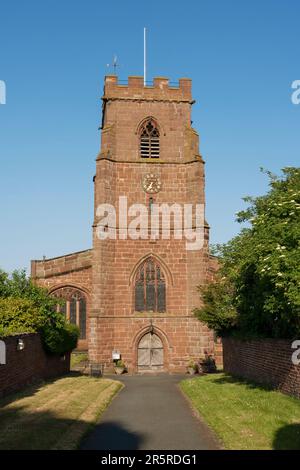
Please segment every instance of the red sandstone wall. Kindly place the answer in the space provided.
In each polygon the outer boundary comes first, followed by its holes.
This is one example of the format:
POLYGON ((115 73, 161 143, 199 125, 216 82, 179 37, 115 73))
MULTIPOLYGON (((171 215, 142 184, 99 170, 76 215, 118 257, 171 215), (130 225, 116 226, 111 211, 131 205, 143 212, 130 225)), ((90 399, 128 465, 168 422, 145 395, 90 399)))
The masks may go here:
POLYGON ((231 338, 223 338, 223 347, 224 371, 233 375, 264 384, 268 384, 278 389, 283 392, 300 398, 300 365, 293 365, 291 358, 294 351, 291 347, 292 341, 286 340, 267 339, 246 341, 242 341, 231 338))
POLYGON ((127 86, 118 85, 117 77, 106 77, 104 95, 104 108, 101 151, 98 156, 95 183, 95 213, 93 254, 92 305, 90 320, 90 331, 89 354, 91 360, 102 362, 108 367, 112 365, 111 355, 113 349, 119 349, 130 371, 136 371, 136 353, 138 337, 149 328, 151 318, 154 327, 164 343, 165 369, 171 371, 184 371, 190 358, 196 359, 206 351, 214 353, 213 333, 192 316, 192 309, 200 303, 197 286, 211 278, 213 265, 208 254, 209 226, 205 226, 205 246, 199 251, 186 251, 186 240, 174 240, 173 233, 170 240, 119 240, 119 225, 117 220, 117 240, 99 241, 95 232, 97 222, 96 207, 102 203, 109 203, 118 208, 118 196, 127 196, 128 206, 134 203, 149 205, 149 195, 142 190, 142 177, 150 172, 160 175, 162 186, 160 193, 152 195, 155 203, 204 204, 204 162, 199 154, 197 133, 191 126, 191 81, 187 79, 180 80, 178 89, 169 87, 167 79, 160 78, 154 79, 154 87, 144 87, 142 77, 129 77, 127 86), (165 273, 167 285, 167 308, 164 314, 134 312, 134 275, 137 264, 149 254, 155 255, 165 273), (147 116, 153 116, 158 124, 160 132, 160 158, 154 161, 144 160, 139 157, 139 125, 147 116))
POLYGON ((87 340, 79 340, 77 348, 80 350, 86 350, 88 347, 89 323, 90 296, 91 290, 92 266, 92 250, 86 250, 78 253, 73 253, 63 256, 55 258, 42 260, 33 260, 31 263, 31 278, 39 285, 48 288, 51 292, 59 288, 70 286, 78 288, 82 290, 86 293, 87 303, 87 340))
POLYGON ((37 380, 47 379, 65 374, 70 371, 70 354, 68 353, 63 357, 47 355, 42 347, 41 340, 38 334, 23 334, 21 335, 2 338, 6 345, 6 365, 0 365, 0 397, 16 391, 32 383, 37 380), (17 350, 17 343, 19 338, 23 339, 25 346, 24 350, 20 351, 17 350))
MULTIPOLYGON (((159 335, 163 342, 164 350, 164 369, 172 373, 181 372, 186 372, 187 363, 191 358, 198 359, 204 356, 206 351, 210 354, 214 354, 214 344, 213 337, 210 331, 194 317, 188 316, 159 316, 152 317, 152 323, 155 333, 159 335)), ((137 370, 137 349, 138 343, 142 336, 149 330, 150 323, 150 319, 140 314, 140 318, 136 317, 132 317, 99 318, 95 317, 91 319, 93 335, 91 336, 89 353, 93 356, 93 360, 104 364, 107 371, 112 368, 112 349, 120 351, 122 358, 128 366, 129 373, 135 373, 137 370), (101 342, 96 341, 100 338, 101 342)))
POLYGON ((53 290, 56 287, 71 284, 85 289, 90 291, 91 285, 92 250, 86 250, 78 253, 73 253, 55 258, 42 260, 33 260, 31 263, 31 277, 39 284, 53 290))

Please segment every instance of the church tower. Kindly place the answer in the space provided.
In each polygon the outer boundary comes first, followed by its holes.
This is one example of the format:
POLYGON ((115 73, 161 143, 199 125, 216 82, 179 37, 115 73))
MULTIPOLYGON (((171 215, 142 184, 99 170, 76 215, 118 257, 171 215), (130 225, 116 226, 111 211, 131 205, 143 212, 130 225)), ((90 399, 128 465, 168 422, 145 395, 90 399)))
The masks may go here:
POLYGON ((190 222, 190 229, 202 231, 204 240, 199 249, 187 249, 187 241, 184 235, 180 238, 178 225, 175 218, 187 205, 205 207, 204 183, 204 162, 199 152, 198 134, 191 126, 191 108, 193 104, 190 79, 182 78, 177 85, 170 84, 167 78, 155 77, 152 86, 144 86, 143 77, 131 76, 126 84, 119 82, 116 75, 105 76, 104 93, 102 99, 101 149, 96 161, 93 237, 91 295, 89 314, 89 360, 104 364, 106 372, 113 367, 112 351, 120 355, 130 372, 156 371, 185 372, 188 361, 214 351, 213 333, 193 316, 193 309, 199 305, 200 300, 197 286, 210 281, 212 265, 208 250, 208 225, 198 222, 194 214, 190 222), (148 208, 148 223, 157 206, 171 209, 170 236, 166 232, 161 223, 155 236, 150 229, 150 224, 137 236, 130 235, 127 229, 136 214, 136 207, 148 208), (115 208, 116 217, 104 217, 105 209, 115 208))

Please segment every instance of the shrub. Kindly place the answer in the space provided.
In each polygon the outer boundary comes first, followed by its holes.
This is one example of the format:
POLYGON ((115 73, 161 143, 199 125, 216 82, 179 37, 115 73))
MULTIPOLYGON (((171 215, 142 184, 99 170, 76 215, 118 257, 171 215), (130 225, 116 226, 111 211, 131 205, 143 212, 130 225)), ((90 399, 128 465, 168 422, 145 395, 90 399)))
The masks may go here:
POLYGON ((58 354, 63 354, 75 348, 79 335, 79 331, 77 327, 66 322, 62 314, 57 311, 56 307, 59 300, 54 298, 49 295, 47 290, 36 285, 32 281, 26 277, 25 271, 15 271, 10 278, 5 272, 0 271, 0 336, 5 336, 13 334, 36 332, 40 333, 45 350, 49 353, 58 354))
POLYGON ((201 368, 203 372, 205 372, 212 373, 217 371, 216 363, 215 360, 212 355, 205 353, 205 357, 199 361, 200 368, 201 368))
POLYGON ((195 310, 196 315, 202 322, 206 323, 209 327, 215 331, 218 336, 225 335, 233 329, 237 323, 237 311, 233 302, 234 287, 229 282, 217 275, 215 282, 203 287, 199 287, 200 294, 203 302, 203 308, 195 310))
POLYGON ((197 371, 197 363, 192 359, 190 359, 188 363, 187 367, 192 369, 196 371, 197 371))
POLYGON ((125 364, 123 360, 119 359, 116 363, 116 367, 123 368, 125 368, 125 364))
POLYGON ((79 330, 77 326, 69 323, 65 323, 61 328, 55 328, 50 324, 43 327, 41 332, 44 349, 49 353, 53 353, 61 355, 76 348, 78 338, 79 334, 79 330))
POLYGON ((31 300, 18 298, 9 297, 7 298, 0 298, 0 327, 3 335, 23 333, 26 332, 35 332, 39 330, 43 324, 43 317, 38 308, 31 300))

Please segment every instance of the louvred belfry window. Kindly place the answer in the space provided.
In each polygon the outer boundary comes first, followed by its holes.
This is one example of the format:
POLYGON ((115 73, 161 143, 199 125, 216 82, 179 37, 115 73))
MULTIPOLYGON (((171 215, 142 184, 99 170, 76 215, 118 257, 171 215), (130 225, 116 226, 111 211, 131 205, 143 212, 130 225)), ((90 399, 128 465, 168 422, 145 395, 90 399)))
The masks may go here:
POLYGON ((166 284, 164 275, 158 263, 157 263, 151 258, 149 258, 141 264, 137 272, 135 280, 135 311, 142 311, 165 312, 166 308, 166 284))
POLYGON ((150 119, 144 124, 141 130, 140 135, 140 156, 143 158, 159 158, 160 151, 159 140, 159 132, 156 125, 152 119, 150 119))

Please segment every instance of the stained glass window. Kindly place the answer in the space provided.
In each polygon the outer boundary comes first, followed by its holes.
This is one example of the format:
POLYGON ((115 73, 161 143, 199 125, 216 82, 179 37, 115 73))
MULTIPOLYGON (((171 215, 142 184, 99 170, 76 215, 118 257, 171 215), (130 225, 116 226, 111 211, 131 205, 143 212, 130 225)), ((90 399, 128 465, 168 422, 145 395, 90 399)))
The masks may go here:
POLYGON ((158 263, 151 257, 142 263, 137 272, 135 282, 135 311, 143 311, 164 312, 166 309, 166 296, 165 277, 158 263))
POLYGON ((86 300, 83 298, 81 298, 79 302, 79 323, 80 335, 80 339, 86 339, 86 300))

